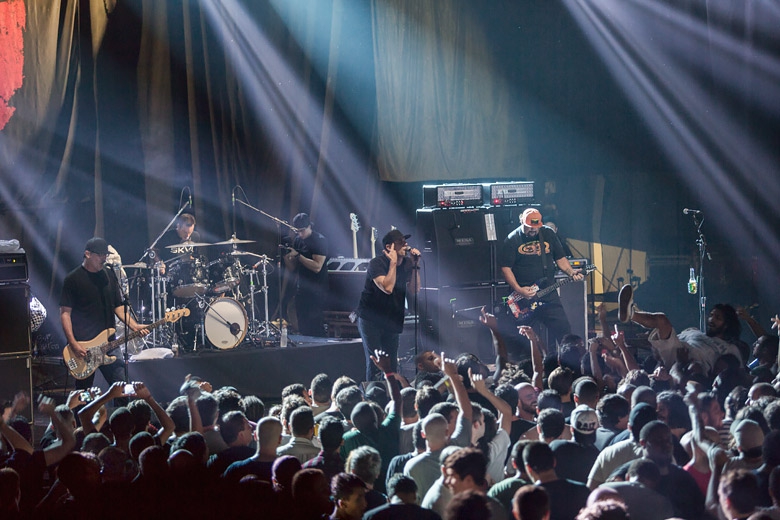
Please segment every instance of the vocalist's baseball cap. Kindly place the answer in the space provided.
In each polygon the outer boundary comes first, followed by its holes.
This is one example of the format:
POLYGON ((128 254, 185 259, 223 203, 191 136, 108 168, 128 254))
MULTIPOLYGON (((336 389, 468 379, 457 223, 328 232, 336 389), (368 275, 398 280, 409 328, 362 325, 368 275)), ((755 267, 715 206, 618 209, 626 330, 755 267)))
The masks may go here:
POLYGON ((520 222, 528 227, 535 228, 539 228, 543 225, 541 213, 537 209, 531 208, 527 208, 522 214, 520 218, 520 222))
POLYGON ((109 253, 108 246, 107 242, 103 238, 99 237, 93 237, 86 242, 85 249, 86 250, 99 255, 106 255, 109 253))
POLYGON ((383 246, 389 245, 402 240, 406 240, 412 236, 410 235, 405 235, 397 229, 394 229, 389 232, 383 237, 382 242, 383 246))

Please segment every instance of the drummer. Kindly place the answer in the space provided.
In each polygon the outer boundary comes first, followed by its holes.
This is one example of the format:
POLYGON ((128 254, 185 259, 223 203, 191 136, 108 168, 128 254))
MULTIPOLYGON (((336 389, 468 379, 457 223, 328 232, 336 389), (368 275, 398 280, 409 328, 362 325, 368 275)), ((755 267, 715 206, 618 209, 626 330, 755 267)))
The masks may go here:
POLYGON ((195 230, 196 220, 193 214, 184 212, 176 220, 175 228, 168 231, 163 235, 158 243, 159 258, 168 264, 172 261, 177 260, 184 262, 192 261, 197 255, 198 251, 194 246, 188 245, 183 245, 173 248, 169 248, 168 246, 190 242, 200 242, 200 233, 195 230))

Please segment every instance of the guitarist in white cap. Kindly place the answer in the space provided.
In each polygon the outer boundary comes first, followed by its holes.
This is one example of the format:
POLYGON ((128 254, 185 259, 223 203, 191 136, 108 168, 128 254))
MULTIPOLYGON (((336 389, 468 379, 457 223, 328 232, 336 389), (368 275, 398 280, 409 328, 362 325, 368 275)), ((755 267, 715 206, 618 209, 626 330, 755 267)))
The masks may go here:
POLYGON ((572 268, 565 255, 561 242, 553 230, 543 224, 541 212, 534 208, 527 208, 520 217, 520 226, 510 233, 504 241, 498 259, 498 264, 506 281, 514 292, 513 296, 522 297, 519 303, 522 308, 514 312, 518 325, 544 324, 548 331, 550 345, 560 341, 563 336, 570 333, 571 328, 557 292, 552 291, 538 299, 536 293, 545 288, 537 285, 539 281, 546 278, 549 284, 554 283, 555 265, 574 280, 578 281, 584 278, 580 270, 572 268))
MULTIPOLYGON (((84 359, 88 351, 81 342, 88 342, 103 335, 103 340, 113 339, 108 337, 106 331, 115 327, 114 314, 121 320, 125 321, 125 310, 117 278, 103 266, 109 253, 107 242, 103 238, 93 237, 86 244, 82 264, 67 275, 64 281, 60 302, 60 312, 62 327, 68 342, 67 349, 74 359, 84 359)), ((119 347, 107 355, 115 355, 117 359, 111 363, 99 367, 108 384, 124 380, 124 363, 119 347)), ((85 389, 93 386, 94 372, 87 377, 76 381, 76 389, 85 389)), ((132 316, 128 316, 128 327, 144 335, 149 332, 134 320, 132 316)))

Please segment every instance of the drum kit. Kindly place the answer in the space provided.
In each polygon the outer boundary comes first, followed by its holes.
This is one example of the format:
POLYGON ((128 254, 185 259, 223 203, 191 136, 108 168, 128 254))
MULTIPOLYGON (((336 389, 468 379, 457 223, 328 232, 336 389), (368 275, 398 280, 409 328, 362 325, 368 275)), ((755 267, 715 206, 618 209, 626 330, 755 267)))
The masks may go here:
POLYGON ((269 321, 268 300, 268 275, 273 269, 270 257, 237 249, 240 244, 248 244, 256 241, 237 239, 234 234, 230 239, 218 243, 184 242, 165 247, 171 251, 192 250, 220 246, 230 246, 229 251, 220 253, 217 259, 209 261, 208 256, 185 254, 149 267, 145 262, 121 266, 128 272, 128 287, 139 322, 153 322, 165 315, 166 309, 188 307, 191 311, 189 317, 163 326, 128 348, 129 354, 138 354, 142 349, 157 347, 170 348, 175 354, 182 349, 193 352, 212 347, 222 350, 233 349, 246 341, 264 346, 273 342, 278 332, 274 324, 269 321), (264 302, 264 321, 260 322, 256 314, 255 294, 263 292, 264 302), (260 259, 253 263, 248 259, 260 259))

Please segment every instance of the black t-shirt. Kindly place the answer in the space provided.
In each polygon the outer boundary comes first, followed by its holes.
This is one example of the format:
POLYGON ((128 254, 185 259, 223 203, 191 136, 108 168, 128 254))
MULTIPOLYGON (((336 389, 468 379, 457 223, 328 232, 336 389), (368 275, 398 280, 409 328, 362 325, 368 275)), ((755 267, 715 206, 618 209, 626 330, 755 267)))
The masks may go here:
POLYGON ((114 309, 122 305, 122 298, 115 275, 104 268, 96 273, 89 272, 83 266, 79 266, 68 274, 64 280, 60 303, 60 307, 68 307, 72 309, 71 318, 74 335, 77 341, 89 341, 105 330, 115 326, 114 309))
POLYGON ((542 226, 537 236, 529 237, 522 233, 522 227, 517 228, 508 235, 501 248, 498 259, 499 267, 510 267, 517 281, 520 286, 530 286, 546 277, 548 282, 552 282, 556 269, 555 261, 565 256, 561 243, 554 231, 550 227, 542 226), (545 272, 541 257, 541 241, 545 246, 545 261, 547 265, 547 272, 545 272))
POLYGON ((325 295, 328 289, 328 271, 327 267, 328 247, 327 239, 320 233, 312 231, 311 235, 305 239, 295 236, 293 243, 293 248, 306 258, 313 259, 314 255, 325 256, 325 263, 318 273, 316 273, 301 265, 297 267, 298 279, 298 288, 299 292, 320 294, 325 295))
POLYGON ((587 481, 588 475, 599 454, 599 450, 594 445, 583 444, 572 441, 559 439, 552 442, 550 446, 556 458, 556 464, 555 468, 556 474, 560 477, 583 483, 587 481))
POLYGON ((549 496, 550 508, 550 520, 570 520, 576 517, 580 509, 585 507, 590 490, 584 484, 565 479, 559 479, 545 483, 538 484, 546 490, 549 496))
MULTIPOLYGON (((175 229, 171 229, 162 236, 157 245, 157 249, 161 260, 166 261, 180 258, 184 261, 188 261, 199 255, 198 248, 191 246, 187 246, 170 249, 166 247, 184 242, 175 229)), ((200 242, 201 239, 199 231, 193 231, 188 242, 200 242)))
POLYGON ((375 285, 374 278, 385 275, 389 272, 390 264, 390 259, 383 254, 370 261, 363 290, 357 312, 358 316, 392 333, 401 333, 403 328, 406 291, 406 286, 411 278, 413 271, 411 262, 405 259, 397 268, 395 285, 391 294, 386 294, 375 285))

